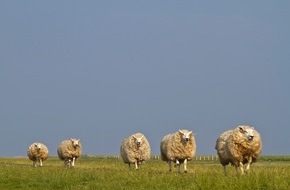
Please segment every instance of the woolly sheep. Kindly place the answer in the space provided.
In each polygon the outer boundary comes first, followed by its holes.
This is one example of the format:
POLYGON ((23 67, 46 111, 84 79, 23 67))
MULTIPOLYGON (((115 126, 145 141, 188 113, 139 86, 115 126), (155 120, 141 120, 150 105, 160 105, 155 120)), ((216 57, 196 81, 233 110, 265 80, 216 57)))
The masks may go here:
POLYGON ((27 155, 29 158, 29 159, 33 161, 33 166, 36 167, 37 167, 37 163, 35 162, 39 162, 41 168, 43 165, 43 161, 47 159, 48 158, 48 154, 49 152, 47 146, 41 143, 37 142, 33 143, 29 146, 27 151, 27 155))
POLYGON ((129 136, 122 141, 120 148, 120 154, 124 162, 125 163, 129 165, 129 169, 130 168, 130 164, 133 163, 135 164, 135 169, 137 170, 139 169, 141 164, 150 159, 150 151, 151 151, 149 142, 148 141, 145 136, 141 133, 136 133, 134 134, 129 136))
POLYGON ((192 160, 195 155, 196 151, 196 145, 194 135, 192 132, 185 129, 183 129, 175 133, 166 135, 162 140, 160 146, 161 154, 161 158, 163 161, 167 161, 169 166, 169 171, 173 170, 172 169, 171 164, 172 161, 175 162, 175 166, 178 166, 178 172, 180 172, 180 164, 184 162, 184 172, 187 172, 187 161, 188 161, 192 160))
POLYGON ((64 140, 58 145, 58 147, 57 152, 60 160, 63 160, 65 166, 69 164, 69 166, 74 167, 75 163, 76 160, 81 156, 82 152, 82 146, 80 142, 80 139, 76 139, 70 138, 72 139, 64 140))
POLYGON ((225 132, 221 134, 219 138, 217 139, 215 148, 219 157, 220 162, 224 168, 224 172, 226 175, 226 166, 230 163, 235 166, 236 172, 240 168, 242 174, 244 174, 243 164, 247 164, 246 171, 249 171, 251 163, 256 162, 261 152, 262 148, 262 144, 261 140, 260 135, 253 127, 246 125, 241 125, 233 129, 225 132))

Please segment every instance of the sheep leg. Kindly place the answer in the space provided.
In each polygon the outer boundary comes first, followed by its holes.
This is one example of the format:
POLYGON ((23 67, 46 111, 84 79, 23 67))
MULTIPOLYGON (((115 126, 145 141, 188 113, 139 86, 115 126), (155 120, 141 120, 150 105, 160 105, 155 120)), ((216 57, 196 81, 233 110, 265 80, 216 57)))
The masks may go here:
POLYGON ((73 157, 71 164, 72 167, 74 167, 75 163, 75 157, 73 157))
POLYGON ((185 159, 184 162, 184 172, 187 173, 187 159, 185 159))
POLYGON ((252 157, 250 156, 248 160, 248 163, 246 168, 246 172, 249 172, 251 163, 252 163, 252 157))
POLYGON ((169 167, 169 172, 173 171, 172 170, 171 161, 169 159, 168 163, 169 167))
POLYGON ((40 163, 40 167, 44 166, 43 165, 42 159, 39 160, 40 163))
POLYGON ((175 167, 180 165, 180 164, 179 160, 176 160, 174 167, 175 165, 175 167))
POLYGON ((69 159, 64 161, 64 165, 65 167, 69 165, 70 167, 71 163, 71 160, 69 159))
POLYGON ((239 162, 239 167, 241 171, 241 174, 244 175, 243 163, 241 162, 239 162))
POLYGON ((36 161, 33 161, 33 167, 37 167, 36 161))
POLYGON ((179 160, 176 160, 175 168, 177 165, 178 169, 178 172, 180 172, 180 164, 179 160))
POLYGON ((135 163, 135 169, 138 170, 139 168, 137 160, 135 163))
POLYGON ((224 174, 227 175, 226 170, 226 165, 223 165, 224 174))

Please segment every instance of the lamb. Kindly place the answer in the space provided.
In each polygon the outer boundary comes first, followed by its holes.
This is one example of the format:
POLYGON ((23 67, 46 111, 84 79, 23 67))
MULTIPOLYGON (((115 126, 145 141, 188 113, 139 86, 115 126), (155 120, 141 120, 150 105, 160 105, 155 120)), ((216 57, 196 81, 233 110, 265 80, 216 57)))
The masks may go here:
POLYGON ((47 146, 41 143, 37 142, 33 143, 29 146, 27 151, 27 155, 29 158, 29 159, 33 161, 33 166, 36 167, 37 167, 37 162, 39 162, 41 168, 43 165, 43 161, 47 159, 48 157, 49 152, 47 146))
POLYGON ((136 133, 134 134, 129 136, 122 141, 120 148, 120 154, 124 162, 125 163, 129 165, 129 169, 130 168, 130 164, 133 163, 135 164, 135 169, 138 170, 140 169, 140 165, 146 161, 150 159, 150 151, 151 153, 150 145, 148 141, 145 136, 141 133, 136 133))
POLYGON ((76 166, 75 165, 75 161, 81 156, 82 152, 82 146, 80 142, 80 139, 78 139, 70 138, 72 139, 64 140, 58 145, 58 147, 57 151, 59 159, 64 161, 64 166, 68 165, 72 167, 76 166))
POLYGON ((188 161, 192 160, 195 155, 196 151, 196 147, 195 138, 193 132, 185 129, 183 129, 175 133, 166 135, 162 140, 160 146, 161 155, 161 159, 168 162, 170 172, 172 170, 171 163, 172 161, 175 162, 175 166, 178 166, 178 172, 180 172, 180 164, 184 162, 184 171, 186 174, 187 170, 187 161, 188 161))
POLYGON ((246 170, 249 173, 251 163, 256 162, 262 150, 262 144, 261 140, 260 135, 253 127, 246 125, 241 125, 233 129, 225 132, 221 134, 219 138, 217 139, 215 148, 217 152, 220 162, 224 168, 224 172, 226 175, 226 167, 230 162, 235 168, 237 172, 239 167, 242 175, 244 171, 243 164, 247 163, 246 170))

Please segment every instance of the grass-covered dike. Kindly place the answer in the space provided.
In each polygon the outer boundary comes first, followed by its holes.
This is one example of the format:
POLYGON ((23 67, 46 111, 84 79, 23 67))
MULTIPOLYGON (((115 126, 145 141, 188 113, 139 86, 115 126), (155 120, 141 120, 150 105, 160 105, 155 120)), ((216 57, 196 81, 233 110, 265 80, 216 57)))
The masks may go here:
POLYGON ((222 167, 217 160, 196 160, 188 162, 188 173, 178 173, 176 169, 169 173, 167 163, 154 158, 142 165, 140 171, 135 171, 134 167, 130 170, 121 160, 115 157, 99 156, 84 156, 76 162, 75 168, 65 168, 60 160, 56 157, 51 157, 45 162, 43 167, 32 168, 32 162, 26 158, 0 158, 0 189, 75 189, 150 189, 223 189, 244 189, 269 189, 290 190, 290 156, 262 156, 258 162, 252 165, 251 172, 245 175, 237 175, 233 167, 227 167, 228 173, 227 177, 223 173, 222 167))

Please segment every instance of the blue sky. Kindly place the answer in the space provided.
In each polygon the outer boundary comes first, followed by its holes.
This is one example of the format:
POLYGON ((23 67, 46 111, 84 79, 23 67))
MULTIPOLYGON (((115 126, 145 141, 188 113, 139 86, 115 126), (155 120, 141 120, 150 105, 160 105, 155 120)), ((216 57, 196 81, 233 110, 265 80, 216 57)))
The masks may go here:
POLYGON ((0 156, 12 156, 25 155, 27 147, 36 140, 47 144, 51 155, 56 155, 56 147, 61 140, 72 137, 80 138, 83 145, 84 154, 119 154, 119 147, 123 138, 135 132, 143 132, 151 144, 152 154, 159 154, 159 145, 163 136, 183 128, 196 132, 197 154, 216 154, 214 147, 217 137, 224 131, 242 124, 251 124, 261 133, 263 144, 263 154, 290 154, 289 142, 290 124, 290 24, 290 3, 286 1, 129 1, 11 1, 2 0, 0 6, 0 156))

